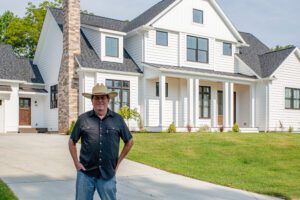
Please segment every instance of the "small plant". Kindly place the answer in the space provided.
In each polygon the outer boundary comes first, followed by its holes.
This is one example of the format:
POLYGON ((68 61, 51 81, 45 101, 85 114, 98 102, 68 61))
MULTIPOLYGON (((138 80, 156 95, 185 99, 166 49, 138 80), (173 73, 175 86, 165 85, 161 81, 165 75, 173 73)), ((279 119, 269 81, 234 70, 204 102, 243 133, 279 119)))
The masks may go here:
POLYGON ((72 120, 69 130, 67 131, 67 135, 70 135, 72 132, 75 126, 75 123, 77 122, 73 121, 72 120))
POLYGON ((138 133, 147 133, 149 131, 145 128, 141 128, 143 129, 140 129, 138 133))
POLYGON ((219 128, 221 133, 222 132, 224 131, 224 127, 222 126, 219 128))
POLYGON ((132 119, 138 121, 138 123, 139 123, 141 119, 139 118, 141 118, 139 113, 135 107, 135 109, 131 109, 127 106, 124 106, 118 110, 118 112, 126 121, 128 127, 130 130, 129 124, 129 120, 132 119))
POLYGON ((279 127, 281 130, 282 133, 284 131, 284 127, 283 123, 279 120, 279 127))
POLYGON ((210 127, 208 125, 204 125, 200 127, 197 131, 198 133, 202 133, 209 132, 210 127))
POLYGON ((168 133, 176 133, 176 127, 173 121, 169 126, 167 130, 168 133))
POLYGON ((232 132, 233 132, 237 133, 240 132, 240 129, 238 124, 236 122, 232 128, 232 132))
POLYGON ((291 125, 288 130, 289 133, 292 133, 293 131, 293 127, 291 125))
POLYGON ((192 131, 192 127, 189 123, 187 126, 187 130, 190 134, 192 131))

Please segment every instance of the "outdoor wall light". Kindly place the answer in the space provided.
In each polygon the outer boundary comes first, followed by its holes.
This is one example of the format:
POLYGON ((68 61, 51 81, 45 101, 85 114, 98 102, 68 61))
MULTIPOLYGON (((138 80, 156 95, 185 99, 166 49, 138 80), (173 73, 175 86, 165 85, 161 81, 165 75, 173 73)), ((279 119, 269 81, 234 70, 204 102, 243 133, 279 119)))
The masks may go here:
POLYGON ((37 101, 34 102, 35 106, 39 106, 38 105, 37 101))

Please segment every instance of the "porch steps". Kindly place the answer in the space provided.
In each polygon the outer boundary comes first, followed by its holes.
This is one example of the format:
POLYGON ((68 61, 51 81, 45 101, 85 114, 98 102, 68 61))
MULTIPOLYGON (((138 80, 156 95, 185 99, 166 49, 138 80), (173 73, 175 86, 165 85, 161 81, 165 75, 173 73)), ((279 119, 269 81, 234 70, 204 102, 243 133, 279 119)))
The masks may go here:
POLYGON ((19 128, 19 131, 17 132, 22 133, 46 133, 48 131, 47 128, 19 128))

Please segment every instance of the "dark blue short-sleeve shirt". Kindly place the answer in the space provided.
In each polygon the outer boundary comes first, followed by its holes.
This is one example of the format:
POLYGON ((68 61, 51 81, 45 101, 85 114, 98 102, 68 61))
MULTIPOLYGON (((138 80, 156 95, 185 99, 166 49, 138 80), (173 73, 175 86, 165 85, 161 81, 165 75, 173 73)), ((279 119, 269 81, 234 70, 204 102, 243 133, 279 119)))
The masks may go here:
POLYGON ((122 117, 118 114, 108 109, 106 116, 102 120, 97 116, 94 110, 85 113, 80 115, 71 134, 71 138, 75 144, 80 138, 81 140, 80 161, 86 169, 85 173, 92 176, 100 176, 105 179, 111 179, 115 174, 115 170, 117 163, 119 155, 119 146, 120 138, 126 143, 133 138, 127 126, 122 117))

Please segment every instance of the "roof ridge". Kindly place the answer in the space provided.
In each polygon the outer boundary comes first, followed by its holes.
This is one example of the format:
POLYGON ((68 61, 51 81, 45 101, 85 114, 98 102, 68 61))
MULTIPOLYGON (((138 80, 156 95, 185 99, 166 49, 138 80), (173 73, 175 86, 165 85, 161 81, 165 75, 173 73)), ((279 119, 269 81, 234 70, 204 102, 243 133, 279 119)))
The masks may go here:
POLYGON ((287 48, 277 50, 275 51, 270 51, 260 55, 258 56, 266 55, 264 54, 277 53, 278 52, 287 50, 296 48, 296 46, 292 46, 287 48))
MULTIPOLYGON (((115 19, 114 18, 106 17, 98 15, 92 14, 80 13, 80 15, 85 15, 95 17, 103 18, 117 21, 122 22, 129 23, 125 20, 115 19)), ((60 8, 50 7, 49 8, 49 9, 53 9, 62 11, 64 10, 60 8)))

